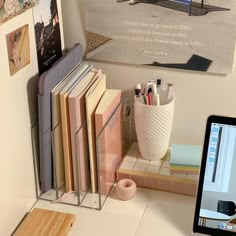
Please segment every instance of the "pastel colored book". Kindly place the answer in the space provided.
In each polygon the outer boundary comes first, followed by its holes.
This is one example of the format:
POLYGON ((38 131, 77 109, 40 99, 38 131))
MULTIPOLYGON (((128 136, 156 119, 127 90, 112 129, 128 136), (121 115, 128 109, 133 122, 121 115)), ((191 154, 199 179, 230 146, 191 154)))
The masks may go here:
POLYGON ((72 156, 74 179, 75 190, 80 189, 80 191, 88 192, 90 185, 89 157, 88 148, 88 141, 86 119, 85 94, 90 87, 96 80, 101 74, 101 70, 97 70, 93 69, 92 71, 88 73, 85 77, 73 90, 70 94, 68 98, 69 110, 70 128, 71 138, 72 156), (77 181, 77 176, 79 181, 77 181))
POLYGON ((69 118, 68 97, 70 93, 73 89, 84 77, 91 69, 92 67, 88 65, 84 64, 79 70, 75 72, 70 75, 72 78, 65 86, 60 93, 60 98, 61 116, 62 132, 63 148, 64 156, 65 176, 66 188, 66 192, 69 192, 74 190, 73 176, 72 159, 71 142, 69 118))
MULTIPOLYGON (((65 183, 65 176, 64 157, 63 146, 62 135, 61 114, 60 100, 60 96, 59 96, 61 91, 69 82, 72 78, 73 77, 68 75, 67 77, 55 86, 51 92, 51 98, 52 104, 51 102, 52 118, 52 141, 53 159, 55 166, 56 171, 56 175, 54 181, 54 188, 58 188, 62 187, 65 183)), ((78 65, 78 67, 74 70, 80 70, 83 65, 81 64, 82 65, 78 65)))
POLYGON ((90 170, 91 180, 91 184, 92 192, 97 192, 98 188, 97 175, 97 171, 96 150, 96 145, 95 124, 95 111, 100 100, 102 96, 106 89, 106 75, 102 74, 93 84, 87 92, 85 96, 86 98, 86 106, 87 128, 88 133, 89 153, 90 170))
POLYGON ((202 147, 197 145, 174 144, 173 144, 172 144, 171 148, 170 163, 170 169, 172 173, 176 173, 197 174, 199 171, 200 166, 201 162, 202 147))
POLYGON ((97 160, 99 161, 100 193, 107 195, 110 191, 112 187, 115 182, 115 176, 116 170, 122 158, 122 138, 123 134, 122 129, 122 117, 121 94, 121 90, 110 89, 106 89, 106 90, 101 99, 95 112, 95 125, 96 129, 97 149, 97 153, 98 155, 97 160))
POLYGON ((52 145, 53 155, 54 167, 56 170, 56 175, 54 181, 54 188, 58 188, 62 187, 65 183, 64 161, 63 149, 62 136, 62 132, 61 121, 60 110, 59 93, 53 91, 51 92, 52 110, 52 145))

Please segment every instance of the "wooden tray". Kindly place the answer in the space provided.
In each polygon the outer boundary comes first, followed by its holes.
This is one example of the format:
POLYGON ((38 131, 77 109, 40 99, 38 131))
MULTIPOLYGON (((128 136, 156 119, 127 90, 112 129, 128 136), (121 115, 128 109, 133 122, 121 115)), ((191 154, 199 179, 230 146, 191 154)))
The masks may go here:
POLYGON ((22 223, 16 231, 14 235, 15 236, 59 236, 63 235, 63 236, 67 235, 75 220, 75 215, 66 213, 59 212, 48 210, 36 208, 34 208, 32 212, 30 212, 22 223))

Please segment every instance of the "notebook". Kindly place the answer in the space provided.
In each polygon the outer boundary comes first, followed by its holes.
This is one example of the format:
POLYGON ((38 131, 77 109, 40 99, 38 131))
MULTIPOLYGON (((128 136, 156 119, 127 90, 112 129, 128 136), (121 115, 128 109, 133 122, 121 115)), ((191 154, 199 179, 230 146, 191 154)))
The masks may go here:
POLYGON ((79 84, 73 89, 68 98, 69 112, 70 128, 71 138, 72 156, 74 184, 75 190, 79 189, 81 191, 88 192, 90 185, 89 159, 88 148, 88 141, 86 119, 85 96, 87 91, 93 83, 101 74, 101 70, 97 70, 93 69, 93 70, 89 72, 79 84), (79 181, 76 181, 78 177, 79 181))
POLYGON ((198 188, 193 225, 193 235, 198 235, 194 233, 199 233, 209 235, 221 235, 223 236, 236 235, 236 224, 231 222, 232 218, 236 218, 235 213, 235 203, 236 199, 235 184, 236 174, 235 170, 236 164, 236 118, 220 116, 210 116, 207 121, 205 135, 201 164, 198 188), (222 209, 219 205, 222 201, 231 202, 234 207, 230 211, 226 207, 222 209))
POLYGON ((88 133, 89 153, 90 171, 91 179, 91 183, 92 193, 97 192, 98 188, 97 187, 97 171, 96 150, 96 145, 95 124, 95 111, 98 104, 106 88, 106 75, 102 74, 93 84, 87 92, 85 96, 86 102, 86 107, 87 127, 88 133))
POLYGON ((122 116, 121 95, 121 90, 111 89, 106 89, 99 103, 95 112, 95 122, 97 145, 97 159, 99 162, 99 176, 100 190, 101 194, 106 195, 110 192, 112 187, 115 182, 115 176, 116 170, 122 158, 122 116))
POLYGON ((72 159, 71 142, 69 118, 68 97, 70 93, 73 89, 86 75, 92 69, 92 65, 83 64, 80 69, 75 71, 75 72, 70 75, 72 78, 63 88, 60 93, 59 97, 60 97, 61 119, 62 131, 63 151, 64 155, 65 177, 66 188, 66 192, 69 192, 74 190, 73 176, 72 159))
MULTIPOLYGON (((58 188, 62 187, 65 183, 65 174, 63 146, 62 137, 61 113, 60 103, 60 99, 59 95, 61 91, 65 86, 73 77, 73 73, 69 75, 63 80, 58 84, 56 86, 51 92, 51 97, 52 105, 51 103, 52 119, 52 142, 53 158, 56 176, 54 180, 54 188, 58 188)), ((75 71, 79 71, 83 65, 84 64, 79 64, 75 69, 75 71)))
POLYGON ((177 144, 172 144, 171 148, 170 161, 170 169, 171 173, 188 174, 198 174, 201 160, 202 148, 201 146, 197 145, 177 144))
POLYGON ((66 54, 56 63, 55 63, 51 69, 41 75, 38 82, 38 99, 39 121, 39 145, 40 153, 39 157, 40 169, 39 175, 40 179, 40 185, 42 192, 48 191, 53 185, 53 168, 52 164, 51 131, 52 130, 51 123, 51 90, 62 80, 75 69, 82 60, 83 54, 82 46, 79 44, 77 44, 66 54))

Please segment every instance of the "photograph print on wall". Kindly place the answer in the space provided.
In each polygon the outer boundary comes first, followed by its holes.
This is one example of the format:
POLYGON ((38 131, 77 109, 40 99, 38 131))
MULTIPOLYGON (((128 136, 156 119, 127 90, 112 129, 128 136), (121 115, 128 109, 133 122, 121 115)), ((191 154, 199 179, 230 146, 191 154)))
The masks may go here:
POLYGON ((59 19, 58 13, 57 2, 56 0, 40 0, 39 4, 33 9, 34 21, 35 34, 37 51, 38 64, 39 74, 41 74, 50 68, 62 55, 62 50, 59 19))
POLYGON ((29 25, 25 25, 21 27, 8 34, 6 37, 7 42, 8 54, 10 72, 11 77, 13 75, 24 67, 28 64, 30 63, 30 52, 29 31, 29 25))
POLYGON ((232 71, 236 33, 236 0, 120 0, 86 0, 86 21, 87 43, 87 58, 93 60, 148 66, 166 68, 171 68, 215 73, 226 74, 232 71))

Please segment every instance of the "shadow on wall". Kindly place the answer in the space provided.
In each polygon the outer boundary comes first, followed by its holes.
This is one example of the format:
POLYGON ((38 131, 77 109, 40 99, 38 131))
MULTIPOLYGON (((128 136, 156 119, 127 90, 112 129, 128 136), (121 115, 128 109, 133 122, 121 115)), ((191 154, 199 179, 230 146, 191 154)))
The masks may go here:
POLYGON ((28 80, 27 87, 27 95, 28 99, 29 113, 30 118, 31 126, 35 124, 38 120, 38 96, 37 98, 38 92, 38 83, 39 75, 36 75, 34 76, 28 80))
POLYGON ((146 64, 144 65, 152 66, 165 67, 169 68, 173 68, 189 70, 193 70, 202 71, 206 72, 212 63, 212 61, 208 59, 195 54, 193 54, 190 59, 189 59, 187 63, 182 63, 184 64, 178 63, 173 63, 167 64, 156 62, 156 61, 151 64, 146 64))
MULTIPOLYGON (((141 3, 153 4, 158 6, 163 7, 182 12, 189 12, 189 4, 185 4, 178 2, 166 0, 132 0, 132 5, 136 4, 141 3)), ((209 12, 218 11, 227 11, 231 9, 215 6, 209 5, 205 5, 203 0, 203 2, 201 3, 192 2, 191 9, 191 16, 200 16, 208 14, 209 12)), ((125 1, 127 0, 118 0, 116 1, 121 2, 125 1)))
POLYGON ((38 119, 38 83, 39 75, 34 76, 28 80, 27 87, 27 93, 29 110, 30 124, 29 130, 31 137, 32 152, 33 154, 32 159, 33 157, 34 169, 35 187, 35 191, 37 198, 39 195, 39 174, 38 176, 39 170, 39 146, 38 119))

